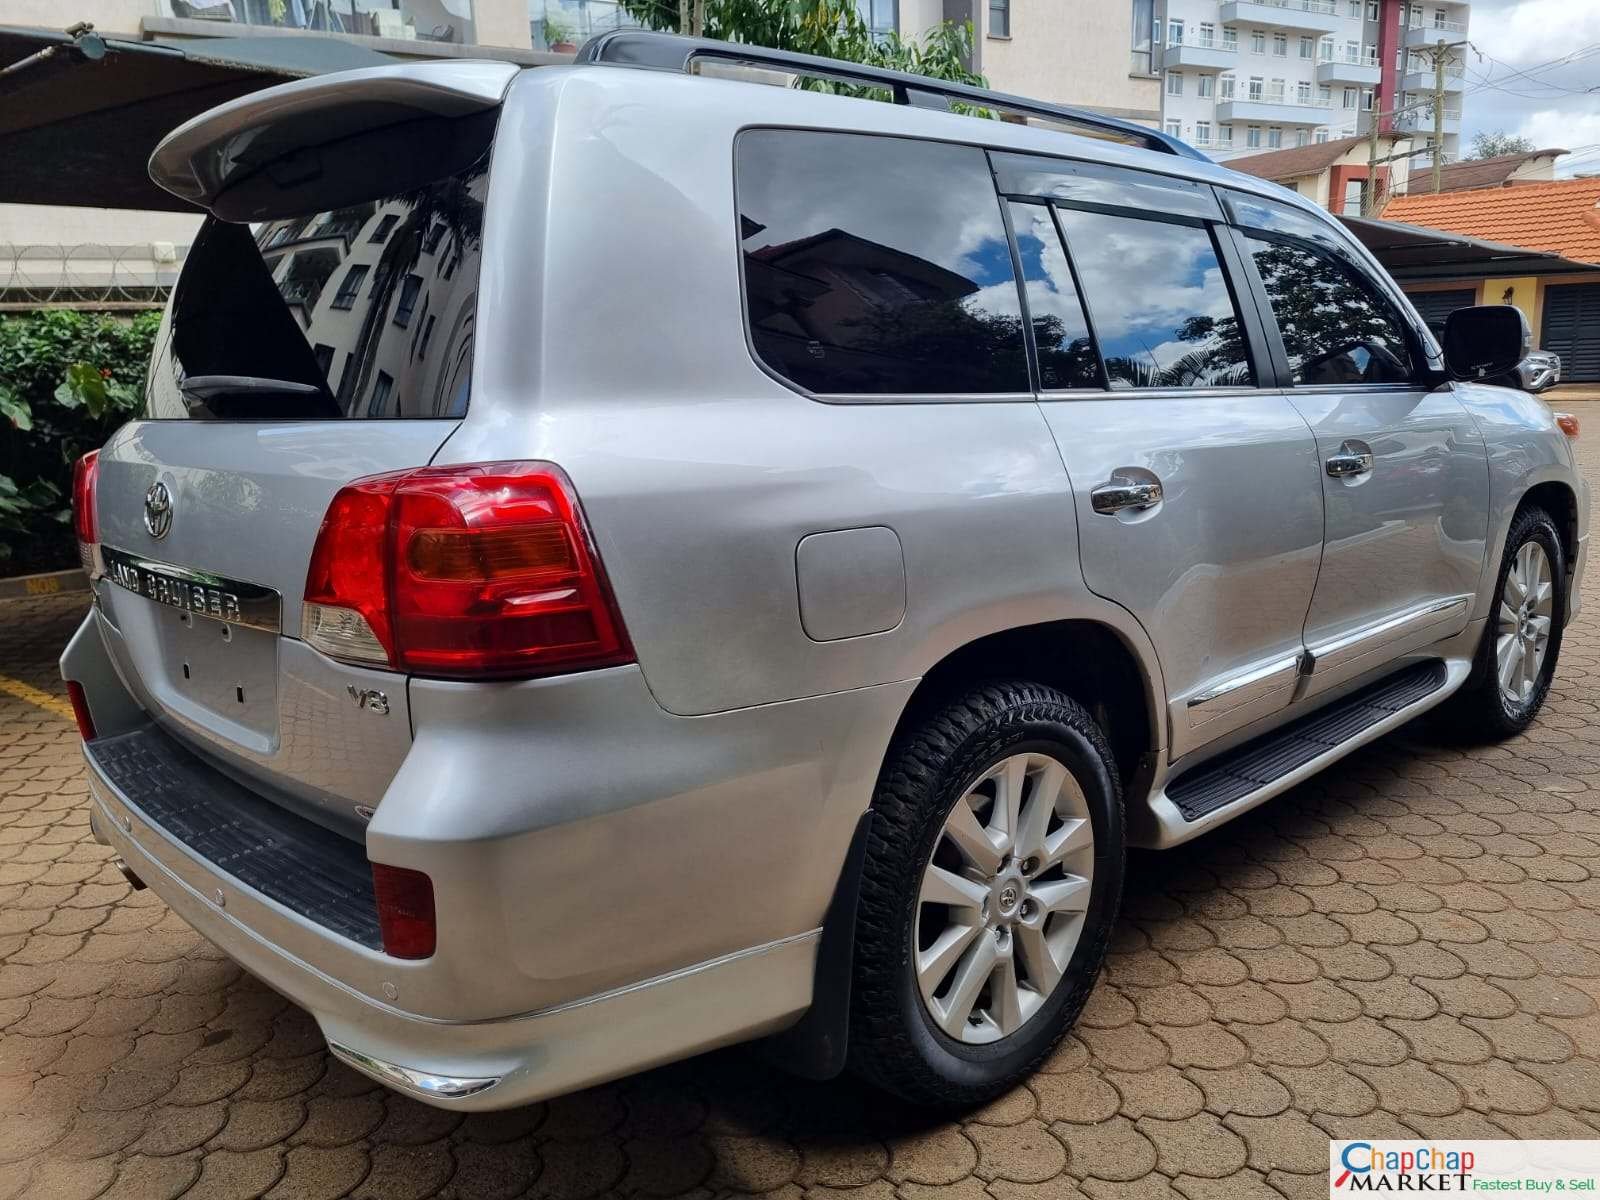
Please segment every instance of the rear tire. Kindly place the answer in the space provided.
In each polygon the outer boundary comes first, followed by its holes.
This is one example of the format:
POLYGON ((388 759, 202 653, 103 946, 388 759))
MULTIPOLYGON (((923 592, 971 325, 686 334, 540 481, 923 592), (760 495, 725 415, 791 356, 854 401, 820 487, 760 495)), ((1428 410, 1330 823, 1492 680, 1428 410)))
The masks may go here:
POLYGON ((1079 1016, 1105 957, 1122 891, 1125 856, 1124 817, 1117 771, 1103 732, 1081 705, 1056 689, 1028 682, 998 682, 973 688, 905 730, 890 751, 875 796, 857 919, 849 1062, 852 1071, 916 1104, 940 1108, 979 1105, 1017 1085, 1047 1057, 1079 1016), (968 1011, 961 1008, 965 981, 981 978, 968 1011), (950 885, 956 903, 948 907, 935 897, 950 885))
POLYGON ((1519 734, 1531 724, 1544 704, 1559 656, 1566 617, 1567 565, 1563 545, 1554 520, 1542 509, 1531 506, 1518 513, 1512 524, 1496 583, 1493 606, 1470 676, 1459 692, 1440 710, 1446 730, 1468 742, 1494 742, 1519 734))

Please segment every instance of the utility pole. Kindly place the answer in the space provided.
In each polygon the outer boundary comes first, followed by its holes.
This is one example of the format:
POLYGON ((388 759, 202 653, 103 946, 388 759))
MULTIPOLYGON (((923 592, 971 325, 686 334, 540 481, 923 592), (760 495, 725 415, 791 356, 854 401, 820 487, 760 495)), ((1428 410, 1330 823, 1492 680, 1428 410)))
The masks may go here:
POLYGON ((1442 38, 1432 45, 1418 48, 1417 53, 1427 55, 1432 59, 1435 77, 1432 98, 1434 128, 1432 143, 1432 190, 1436 195, 1442 187, 1444 101, 1446 68, 1451 51, 1469 46, 1471 42, 1464 40, 1446 42, 1442 38))
POLYGON ((1379 216, 1380 206, 1378 202, 1378 174, 1380 139, 1380 115, 1375 102, 1374 110, 1370 115, 1370 127, 1368 173, 1363 193, 1362 216, 1375 219, 1379 216))

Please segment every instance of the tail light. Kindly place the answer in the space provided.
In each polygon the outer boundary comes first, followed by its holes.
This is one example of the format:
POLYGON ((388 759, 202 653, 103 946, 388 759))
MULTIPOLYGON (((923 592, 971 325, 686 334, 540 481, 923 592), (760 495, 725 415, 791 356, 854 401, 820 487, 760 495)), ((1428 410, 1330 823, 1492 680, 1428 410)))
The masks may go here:
POLYGON ((432 883, 428 875, 415 870, 374 863, 372 870, 383 948, 385 953, 393 957, 408 959, 424 959, 432 956, 436 947, 437 930, 432 883))
POLYGON ((1580 435, 1580 422, 1577 416, 1568 412, 1554 412, 1555 422, 1564 435, 1571 440, 1577 440, 1580 435))
POLYGON ((510 462, 419 469, 358 479, 335 495, 320 529, 308 571, 301 637, 329 656, 347 662, 442 678, 527 678, 634 661, 632 649, 573 490, 564 473, 549 463, 510 462))
POLYGON ((95 572, 95 551, 98 541, 95 505, 98 475, 99 450, 93 450, 79 458, 74 466, 72 484, 72 504, 73 526, 82 568, 92 576, 95 572))
POLYGON ((96 732, 83 687, 79 682, 70 680, 66 683, 69 699, 82 740, 86 742, 94 741, 96 732))

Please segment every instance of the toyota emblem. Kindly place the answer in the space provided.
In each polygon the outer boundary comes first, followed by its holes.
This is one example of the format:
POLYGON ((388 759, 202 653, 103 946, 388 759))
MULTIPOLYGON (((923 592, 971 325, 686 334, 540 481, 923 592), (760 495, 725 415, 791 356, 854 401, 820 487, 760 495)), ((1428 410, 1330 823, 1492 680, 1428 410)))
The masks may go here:
POLYGON ((144 525, 153 539, 161 539, 169 532, 172 521, 172 502, 170 492, 164 483, 156 482, 147 491, 144 502, 144 525))

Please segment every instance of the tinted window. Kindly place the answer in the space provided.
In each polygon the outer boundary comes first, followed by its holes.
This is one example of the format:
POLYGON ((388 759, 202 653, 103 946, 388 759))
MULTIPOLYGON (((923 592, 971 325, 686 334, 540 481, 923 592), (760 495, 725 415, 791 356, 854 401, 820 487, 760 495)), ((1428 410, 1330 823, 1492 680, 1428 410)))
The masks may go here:
POLYGON ((818 393, 1019 393, 1029 388, 1017 286, 999 204, 983 152, 973 148, 873 136, 789 131, 750 131, 739 137, 736 159, 747 310, 755 351, 767 366, 802 387, 818 393))
POLYGON ((1390 383, 1407 381, 1412 377, 1411 359, 1402 325, 1389 304, 1349 266, 1331 255, 1297 243, 1251 238, 1248 244, 1268 295, 1297 384, 1390 383))
POLYGON ((1209 231, 1202 227, 1062 208, 1058 210, 1084 291, 1112 387, 1131 388, 1249 385, 1252 380, 1243 331, 1209 231))
POLYGON ((488 157, 468 169, 405 193, 254 227, 210 218, 198 233, 173 294, 170 335, 152 371, 147 410, 151 417, 239 418, 450 417, 463 415, 467 403, 488 157), (199 377, 253 377, 292 385, 276 393, 257 385, 243 391, 195 381, 199 377), (452 271, 427 251, 445 231, 453 238, 452 271), (426 315, 427 333, 418 338, 414 316, 426 315))
POLYGON ((1102 382, 1098 362, 1078 293, 1049 207, 1041 204, 1012 203, 1009 210, 1022 268, 1027 301, 1037 346, 1041 383, 1044 388, 1101 388, 1102 382))

